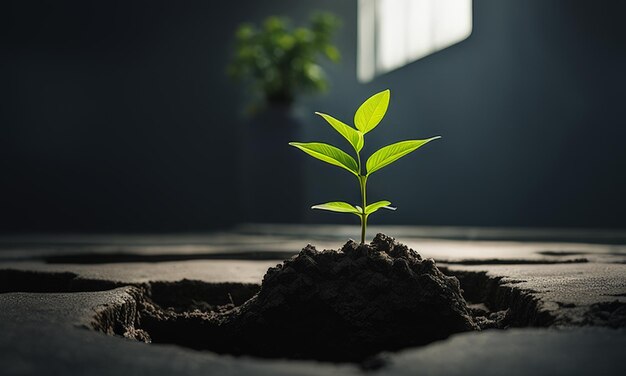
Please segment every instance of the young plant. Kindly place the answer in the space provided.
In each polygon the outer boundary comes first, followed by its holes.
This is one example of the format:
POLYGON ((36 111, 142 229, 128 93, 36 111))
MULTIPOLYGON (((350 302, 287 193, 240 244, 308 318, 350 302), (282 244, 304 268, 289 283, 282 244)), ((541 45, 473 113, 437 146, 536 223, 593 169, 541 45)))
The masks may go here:
POLYGON ((327 114, 315 112, 320 116, 348 141, 356 153, 356 160, 351 156, 338 148, 328 144, 315 142, 311 143, 290 142, 289 144, 320 160, 348 171, 358 179, 361 197, 361 206, 354 206, 348 203, 336 201, 312 206, 312 209, 317 209, 343 213, 350 213, 359 217, 361 221, 361 244, 365 243, 368 216, 380 209, 395 210, 390 201, 385 200, 367 204, 367 182, 370 175, 433 140, 440 138, 440 136, 419 140, 408 140, 395 143, 384 147, 375 152, 366 160, 364 173, 362 166, 360 153, 364 145, 364 136, 375 128, 381 121, 386 113, 390 97, 390 90, 385 90, 370 97, 358 108, 354 116, 354 124, 356 129, 327 114))

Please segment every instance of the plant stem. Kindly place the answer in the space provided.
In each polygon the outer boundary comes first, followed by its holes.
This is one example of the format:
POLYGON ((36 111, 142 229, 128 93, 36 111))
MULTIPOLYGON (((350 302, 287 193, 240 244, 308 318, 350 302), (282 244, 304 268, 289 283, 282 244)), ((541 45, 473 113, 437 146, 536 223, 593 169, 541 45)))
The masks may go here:
POLYGON ((362 205, 363 212, 361 215, 361 244, 365 244, 365 240, 368 216, 365 211, 367 204, 366 192, 367 176, 359 176, 359 180, 361 191, 362 201, 362 205))
POLYGON ((361 243, 359 244, 364 244, 365 234, 366 229, 365 220, 366 222, 365 216, 363 213, 360 217, 361 221, 361 243))
POLYGON ((356 152, 358 164, 358 171, 359 173, 357 177, 359 181, 360 189, 362 200, 362 212, 360 216, 361 220, 361 244, 365 243, 366 232, 368 215, 365 213, 366 205, 367 207, 366 189, 367 179, 367 175, 361 175, 362 168, 361 163, 360 152, 358 151, 356 152))

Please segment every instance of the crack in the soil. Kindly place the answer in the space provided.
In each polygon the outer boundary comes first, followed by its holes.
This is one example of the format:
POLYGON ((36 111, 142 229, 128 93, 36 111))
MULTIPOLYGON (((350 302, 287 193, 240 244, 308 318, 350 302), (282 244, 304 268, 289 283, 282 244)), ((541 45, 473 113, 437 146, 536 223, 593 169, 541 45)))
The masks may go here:
POLYGON ((571 256, 576 256, 581 255, 588 254, 591 252, 573 251, 558 251, 547 250, 543 251, 539 251, 535 253, 546 256, 564 256, 562 257, 571 256))
MULTIPOLYGON (((35 258, 49 264, 82 264, 87 265, 117 263, 150 263, 199 260, 250 260, 255 261, 282 260, 292 258, 296 253, 284 251, 249 251, 245 252, 224 252, 181 254, 148 254, 126 253, 88 253, 53 255, 35 258)), ((562 259, 497 259, 467 259, 455 260, 435 259, 438 264, 475 265, 497 265, 554 264, 587 263, 588 258, 562 259)), ((579 254, 574 252, 564 253, 558 253, 550 251, 540 252, 538 253, 547 256, 567 256, 579 254)))
POLYGON ((49 264, 83 264, 87 265, 96 264, 121 263, 150 263, 180 261, 203 260, 251 260, 256 261, 279 260, 288 259, 297 253, 282 251, 247 251, 245 252, 228 252, 198 253, 182 254, 178 253, 166 254, 149 254, 127 253, 85 253, 75 254, 53 255, 35 258, 49 264))
POLYGON ((543 265, 560 264, 583 263, 588 263, 588 258, 577 258, 575 259, 560 260, 538 259, 476 259, 454 260, 439 260, 436 262, 453 265, 543 265))
POLYGON ((10 269, 0 269, 0 293, 15 292, 31 292, 44 293, 67 292, 90 292, 110 290, 115 288, 129 285, 130 284, 105 280, 90 279, 83 278, 74 273, 68 272, 48 272, 30 271, 10 269))
POLYGON ((517 287, 510 281, 503 282, 501 277, 489 277, 486 272, 463 271, 451 270, 441 267, 439 268, 445 273, 457 277, 463 289, 463 295, 469 302, 483 302, 491 311, 496 312, 506 310, 507 314, 502 324, 507 327, 548 327, 554 323, 555 317, 541 306, 541 301, 534 295, 534 291, 517 287))

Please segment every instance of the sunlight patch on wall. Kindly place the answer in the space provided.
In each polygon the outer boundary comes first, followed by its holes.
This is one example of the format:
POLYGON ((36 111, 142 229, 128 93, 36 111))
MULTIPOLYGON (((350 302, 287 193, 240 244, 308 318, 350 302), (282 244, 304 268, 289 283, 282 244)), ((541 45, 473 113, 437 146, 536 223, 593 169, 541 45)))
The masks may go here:
POLYGON ((472 0, 358 0, 358 47, 357 72, 360 82, 367 82, 379 75, 398 68, 466 39, 472 32, 472 0))

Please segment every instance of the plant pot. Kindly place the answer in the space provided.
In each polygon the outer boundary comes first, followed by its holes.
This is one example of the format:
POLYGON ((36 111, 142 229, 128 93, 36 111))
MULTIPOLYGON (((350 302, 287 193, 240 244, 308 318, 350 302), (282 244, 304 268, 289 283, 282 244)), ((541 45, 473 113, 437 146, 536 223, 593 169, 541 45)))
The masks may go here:
POLYGON ((288 143, 298 139, 303 127, 303 120, 302 111, 292 104, 267 104, 267 106, 250 117, 245 123, 242 136, 240 200, 243 218, 247 222, 280 223, 300 222, 304 214, 304 179, 303 162, 288 143))

